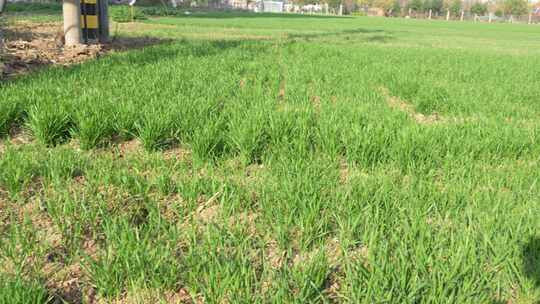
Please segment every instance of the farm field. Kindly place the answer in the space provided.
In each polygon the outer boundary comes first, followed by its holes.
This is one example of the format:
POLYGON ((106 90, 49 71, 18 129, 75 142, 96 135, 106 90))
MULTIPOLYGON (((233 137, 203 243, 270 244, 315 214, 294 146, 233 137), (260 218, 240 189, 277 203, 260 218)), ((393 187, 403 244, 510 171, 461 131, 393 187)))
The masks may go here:
MULTIPOLYGON (((539 303, 540 297, 540 27, 514 24, 489 24, 377 18, 196 12, 188 16, 164 17, 111 26, 113 35, 130 39, 160 38, 146 48, 112 53, 77 66, 48 68, 0 83, 0 303, 257 303, 539 303)), ((56 22, 58 15, 8 15, 9 22, 56 22)))

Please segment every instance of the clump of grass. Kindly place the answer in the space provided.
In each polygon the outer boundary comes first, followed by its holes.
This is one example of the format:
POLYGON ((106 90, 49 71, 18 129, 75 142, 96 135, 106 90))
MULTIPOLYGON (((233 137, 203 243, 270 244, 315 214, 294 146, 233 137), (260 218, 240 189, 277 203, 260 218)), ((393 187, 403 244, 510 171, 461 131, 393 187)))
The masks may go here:
POLYGON ((71 117, 68 112, 64 107, 51 104, 43 104, 41 105, 37 105, 31 108, 28 114, 27 126, 32 132, 35 138, 41 143, 48 146, 53 146, 64 142, 68 139, 72 125, 71 117))
POLYGON ((171 248, 177 240, 177 232, 173 229, 167 230, 154 223, 156 227, 151 227, 150 224, 135 228, 125 219, 113 219, 104 224, 104 232, 106 240, 110 247, 102 253, 100 258, 89 261, 87 266, 91 277, 96 284, 99 292, 103 295, 109 297, 117 296, 120 292, 129 288, 154 288, 159 287, 172 288, 181 275, 179 258, 171 248))
POLYGON ((117 106, 113 116, 112 121, 114 128, 114 133, 122 139, 127 140, 132 138, 135 136, 137 129, 137 122, 139 118, 140 105, 136 103, 130 102, 120 102, 115 106, 117 106))
POLYGON ((155 186, 162 195, 169 195, 173 194, 176 190, 176 185, 175 181, 171 177, 169 173, 163 173, 156 177, 155 182, 155 186))
POLYGON ((298 294, 296 295, 300 302, 306 303, 315 301, 323 296, 323 292, 324 286, 330 272, 330 266, 326 256, 323 251, 320 251, 307 261, 300 263, 293 268, 292 278, 291 282, 293 282, 293 289, 297 290, 298 294))
POLYGON ((228 141, 232 147, 233 151, 237 152, 244 163, 260 162, 264 151, 268 142, 267 125, 268 114, 260 110, 253 109, 242 114, 245 115, 234 115, 230 121, 228 127, 228 141))
POLYGON ((8 149, 0 160, 0 185, 6 189, 13 198, 24 189, 26 188, 33 178, 39 174, 39 166, 33 156, 13 148, 8 148, 8 149))
POLYGON ((25 280, 18 276, 14 278, 3 275, 0 275, 0 303, 5 304, 45 303, 49 303, 52 299, 47 290, 44 286, 36 282, 30 282, 25 280))
POLYGON ((90 107, 84 107, 76 111, 74 116, 75 120, 76 128, 74 131, 75 135, 79 140, 81 148, 86 150, 106 144, 107 140, 113 135, 114 129, 114 123, 110 108, 108 109, 106 105, 93 105, 90 107))
POLYGON ((153 151, 165 148, 173 144, 175 140, 175 135, 176 133, 173 127, 174 125, 170 112, 166 110, 152 109, 144 114, 140 121, 136 123, 136 128, 138 136, 142 143, 144 148, 149 151, 153 151))
POLYGON ((20 110, 18 104, 13 102, 0 102, 0 138, 8 134, 9 130, 15 122, 16 122, 20 115, 20 110))
POLYGON ((47 157, 41 169, 41 175, 51 181, 59 182, 60 181, 68 180, 74 177, 80 176, 84 173, 83 171, 84 163, 77 153, 71 149, 63 147, 59 147, 55 149, 47 152, 47 157))
POLYGON ((195 131, 191 140, 191 146, 193 153, 195 159, 202 161, 214 159, 224 154, 226 150, 226 140, 224 134, 225 124, 220 118, 216 118, 216 120, 211 120, 207 121, 207 124, 201 126, 195 131))

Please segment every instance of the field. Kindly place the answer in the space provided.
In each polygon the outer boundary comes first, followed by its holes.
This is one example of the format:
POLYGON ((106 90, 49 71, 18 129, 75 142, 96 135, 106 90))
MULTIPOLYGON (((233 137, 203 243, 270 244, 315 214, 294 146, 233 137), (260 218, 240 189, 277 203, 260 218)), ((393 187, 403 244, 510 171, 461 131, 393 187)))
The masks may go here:
MULTIPOLYGON (((354 17, 334 17, 201 12, 187 16, 152 18, 141 22, 111 25, 113 35, 135 39, 149 36, 159 38, 159 43, 137 50, 118 52, 69 68, 53 67, 0 83, 0 303, 45 303, 51 299, 71 303, 446 303, 538 303, 540 299, 540 45, 537 26, 354 17)), ((12 20, 58 20, 59 16, 16 16, 12 20)))

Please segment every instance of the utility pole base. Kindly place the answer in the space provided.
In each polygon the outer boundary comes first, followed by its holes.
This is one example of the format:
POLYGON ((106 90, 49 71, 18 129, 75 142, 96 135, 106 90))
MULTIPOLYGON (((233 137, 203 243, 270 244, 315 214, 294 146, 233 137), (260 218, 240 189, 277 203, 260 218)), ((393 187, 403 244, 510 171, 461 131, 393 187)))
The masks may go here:
POLYGON ((64 0, 63 3, 64 34, 65 41, 65 45, 68 46, 78 45, 82 43, 81 24, 80 0, 64 0))

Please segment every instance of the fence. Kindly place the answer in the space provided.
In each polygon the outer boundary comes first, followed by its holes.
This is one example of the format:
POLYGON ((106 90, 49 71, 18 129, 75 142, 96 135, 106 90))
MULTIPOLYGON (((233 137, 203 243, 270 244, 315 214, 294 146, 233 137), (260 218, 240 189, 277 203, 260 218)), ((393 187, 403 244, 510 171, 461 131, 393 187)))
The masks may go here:
POLYGON ((450 20, 457 21, 483 22, 490 23, 521 23, 540 24, 540 15, 507 16, 497 16, 493 14, 480 16, 473 14, 469 12, 463 12, 457 15, 454 15, 446 13, 433 13, 425 12, 419 13, 415 12, 411 12, 406 14, 398 14, 394 17, 402 17, 414 19, 450 20))

